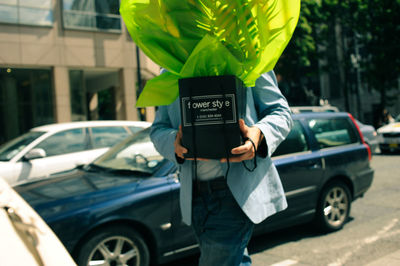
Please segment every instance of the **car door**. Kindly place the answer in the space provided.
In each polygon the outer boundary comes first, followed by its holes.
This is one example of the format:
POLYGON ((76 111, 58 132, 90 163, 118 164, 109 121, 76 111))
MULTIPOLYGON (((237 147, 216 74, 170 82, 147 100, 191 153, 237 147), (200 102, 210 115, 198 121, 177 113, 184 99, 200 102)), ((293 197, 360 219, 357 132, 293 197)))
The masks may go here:
POLYGON ((98 156, 99 152, 94 153, 90 150, 88 150, 87 128, 77 128, 75 129, 70 129, 61 131, 50 136, 38 144, 32 149, 43 149, 45 153, 45 157, 29 160, 22 160, 17 164, 19 175, 18 181, 21 181, 32 178, 51 175, 50 174, 57 172, 71 169, 75 167, 79 164, 84 164, 89 162, 98 156))
POLYGON ((323 161, 318 151, 311 151, 308 138, 303 127, 299 121, 295 120, 293 128, 287 138, 282 142, 273 155, 273 161, 276 166, 280 176, 288 203, 288 209, 281 214, 294 218, 297 216, 302 215, 314 209, 317 195, 317 187, 323 177, 324 172, 323 165, 323 161))
POLYGON ((172 185, 171 188, 172 220, 173 237, 170 242, 171 248, 175 253, 190 251, 190 252, 196 249, 198 246, 197 240, 196 240, 193 228, 183 223, 180 208, 180 200, 179 196, 180 184, 178 174, 176 172, 171 180, 172 185))

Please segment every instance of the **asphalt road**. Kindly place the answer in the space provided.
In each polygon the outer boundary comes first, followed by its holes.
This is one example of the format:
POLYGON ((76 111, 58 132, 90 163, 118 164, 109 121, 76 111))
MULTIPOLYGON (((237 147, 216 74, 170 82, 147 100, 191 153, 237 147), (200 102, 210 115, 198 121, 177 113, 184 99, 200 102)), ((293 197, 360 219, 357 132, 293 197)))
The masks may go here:
MULTIPOLYGON (((315 265, 340 266, 338 265, 355 266, 366 265, 400 249, 400 154, 392 155, 386 155, 374 154, 371 164, 375 171, 374 182, 363 198, 358 199, 353 203, 349 220, 341 231, 327 234, 319 234, 309 225, 302 225, 293 227, 253 238, 249 245, 249 250, 254 266, 285 266, 294 265, 298 266, 315 265)), ((169 265, 197 265, 197 256, 174 262, 169 265)))

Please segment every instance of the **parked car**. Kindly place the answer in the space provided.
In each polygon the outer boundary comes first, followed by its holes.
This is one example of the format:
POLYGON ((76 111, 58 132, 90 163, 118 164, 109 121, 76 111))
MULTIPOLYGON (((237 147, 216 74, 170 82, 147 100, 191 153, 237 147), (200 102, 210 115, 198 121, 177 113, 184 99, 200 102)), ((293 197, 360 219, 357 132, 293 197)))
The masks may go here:
MULTIPOLYGON (((52 228, 80 266, 99 265, 106 261, 113 265, 120 261, 129 265, 143 265, 163 263, 198 251, 198 247, 192 228, 182 224, 179 206, 179 191, 180 185, 176 166, 157 153, 149 137, 149 128, 128 138, 88 165, 65 173, 61 173, 50 179, 23 184, 14 188, 24 197, 52 228)), ((273 156, 273 161, 279 172, 286 194, 289 207, 284 211, 270 217, 255 227, 255 235, 298 223, 313 222, 323 231, 333 231, 341 229, 349 216, 352 201, 364 195, 371 185, 374 171, 370 166, 371 153, 369 147, 363 141, 352 117, 346 113, 307 113, 294 116, 294 127, 285 141, 278 147, 273 156)))
POLYGON ((400 151, 400 115, 396 117, 395 123, 391 123, 387 125, 380 127, 377 131, 379 135, 379 146, 382 153, 384 153, 400 151))
MULTIPOLYGON (((377 132, 373 126, 371 125, 364 124, 357 120, 356 119, 357 125, 358 125, 366 143, 370 146, 372 152, 375 153, 379 145, 379 140, 377 132)), ((321 106, 295 106, 291 107, 291 109, 294 114, 310 112, 339 112, 339 109, 337 107, 329 105, 325 105, 321 106)))
POLYGON ((84 122, 77 122, 53 124, 36 127, 32 129, 28 132, 0 146, 0 176, 4 179, 11 185, 18 183, 25 182, 31 178, 44 177, 56 172, 72 169, 79 164, 87 164, 108 150, 109 147, 119 142, 128 136, 152 124, 148 122, 134 121, 86 121, 84 122))
POLYGON ((379 139, 378 134, 374 127, 371 125, 364 124, 357 120, 355 120, 361 131, 365 142, 370 146, 372 152, 374 153, 376 152, 378 147, 379 147, 379 139))
POLYGON ((1 265, 23 265, 28 266, 51 265, 60 265, 71 266, 76 265, 73 259, 55 234, 43 220, 5 181, 0 178, 0 241, 1 265))
POLYGON ((339 110, 337 107, 329 105, 323 105, 321 106, 291 106, 291 110, 294 114, 310 112, 339 112, 339 110))

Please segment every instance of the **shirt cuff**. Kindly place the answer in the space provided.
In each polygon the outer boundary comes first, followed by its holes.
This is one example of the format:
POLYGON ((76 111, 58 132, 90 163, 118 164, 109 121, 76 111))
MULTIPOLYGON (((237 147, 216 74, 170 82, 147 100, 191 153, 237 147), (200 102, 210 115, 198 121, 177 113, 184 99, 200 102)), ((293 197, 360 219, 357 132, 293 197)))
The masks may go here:
POLYGON ((258 147, 256 152, 258 156, 263 157, 261 158, 266 158, 268 154, 268 145, 267 145, 265 137, 264 137, 258 147))
POLYGON ((175 152, 175 158, 178 164, 183 164, 185 161, 185 159, 178 156, 177 155, 175 152))

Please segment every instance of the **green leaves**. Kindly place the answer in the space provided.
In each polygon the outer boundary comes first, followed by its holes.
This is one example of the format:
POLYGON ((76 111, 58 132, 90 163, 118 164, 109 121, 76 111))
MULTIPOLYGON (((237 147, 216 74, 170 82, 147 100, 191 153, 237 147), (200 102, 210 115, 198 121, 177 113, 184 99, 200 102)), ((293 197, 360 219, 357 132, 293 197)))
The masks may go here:
POLYGON ((300 0, 169 0, 121 0, 120 12, 135 43, 156 63, 170 71, 169 75, 160 76, 156 81, 147 83, 138 101, 137 106, 162 105, 171 103, 178 95, 177 79, 186 77, 222 75, 236 75, 248 86, 252 86, 261 73, 271 70, 276 63, 291 37, 296 26, 299 14, 300 0), (160 97, 154 97, 155 93, 160 95, 161 88, 167 91, 160 97), (176 82, 172 82, 173 78, 170 74, 175 76, 176 82), (145 95, 153 95, 152 98, 145 95))

